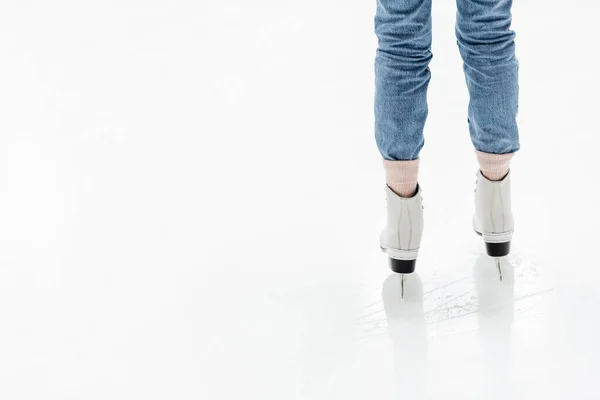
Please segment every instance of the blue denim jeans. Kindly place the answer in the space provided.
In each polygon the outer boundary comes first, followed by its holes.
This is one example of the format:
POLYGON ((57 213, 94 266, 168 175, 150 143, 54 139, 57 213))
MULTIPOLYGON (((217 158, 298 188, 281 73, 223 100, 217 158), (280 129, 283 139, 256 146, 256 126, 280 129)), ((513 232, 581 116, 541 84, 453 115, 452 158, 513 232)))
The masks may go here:
MULTIPOLYGON (((432 58, 431 46, 432 36, 431 6, 433 0, 378 0, 375 27, 379 42, 375 63, 375 136, 378 147, 385 160, 412 160, 417 158, 424 144, 423 131, 428 112, 427 99, 427 90, 430 79, 429 63, 432 58)), ((512 0, 457 0, 457 12, 456 33, 459 50, 464 63, 464 71, 470 98, 468 110, 468 121, 471 138, 475 148, 480 151, 497 154, 511 153, 519 149, 518 130, 516 120, 518 105, 518 63, 515 56, 514 33, 510 28, 512 0)))

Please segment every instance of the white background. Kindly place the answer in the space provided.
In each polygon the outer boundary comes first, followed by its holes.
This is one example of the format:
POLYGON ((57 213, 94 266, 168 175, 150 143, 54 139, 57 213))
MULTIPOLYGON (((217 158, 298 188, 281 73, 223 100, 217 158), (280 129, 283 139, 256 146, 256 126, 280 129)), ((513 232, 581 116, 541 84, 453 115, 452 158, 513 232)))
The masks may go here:
POLYGON ((475 399, 500 398, 599 399, 599 314, 598 117, 599 110, 598 3, 594 1, 516 0, 514 16, 521 76, 520 124, 522 149, 513 162, 513 195, 517 227, 512 255, 503 262, 505 280, 501 284, 470 224, 476 165, 466 123, 467 94, 453 30, 455 7, 452 1, 434 1, 434 41, 430 106, 420 180, 424 190, 426 229, 416 275, 408 278, 406 299, 398 299, 398 277, 391 274, 376 242, 384 221, 383 171, 373 136, 373 60, 376 41, 373 32, 374 1, 153 1, 0 1, 0 399, 475 399))

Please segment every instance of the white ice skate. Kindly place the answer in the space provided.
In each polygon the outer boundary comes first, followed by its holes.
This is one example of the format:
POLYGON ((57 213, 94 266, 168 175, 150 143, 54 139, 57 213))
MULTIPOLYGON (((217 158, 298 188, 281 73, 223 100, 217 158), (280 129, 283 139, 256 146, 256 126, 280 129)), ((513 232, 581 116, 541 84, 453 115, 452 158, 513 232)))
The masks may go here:
POLYGON ((475 214, 473 220, 473 225, 475 230, 484 240, 487 254, 492 257, 500 258, 508 255, 510 251, 510 246, 514 229, 514 223, 511 205, 511 182, 510 172, 500 181, 490 181, 479 171, 477 175, 477 180, 475 196, 475 214))
POLYGON ((390 267, 394 272, 402 274, 408 274, 414 272, 422 235, 423 227, 423 212, 421 190, 419 185, 416 194, 410 198, 403 198, 394 193, 390 188, 386 186, 387 210, 387 225, 381 234, 380 239, 380 245, 382 250, 388 254, 390 261, 390 267))

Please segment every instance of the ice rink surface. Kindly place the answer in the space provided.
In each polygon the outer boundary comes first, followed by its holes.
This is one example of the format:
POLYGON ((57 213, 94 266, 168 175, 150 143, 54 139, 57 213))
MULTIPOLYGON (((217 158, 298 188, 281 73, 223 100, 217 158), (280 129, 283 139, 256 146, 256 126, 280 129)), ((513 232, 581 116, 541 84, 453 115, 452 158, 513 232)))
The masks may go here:
POLYGON ((454 2, 434 1, 434 40, 430 108, 420 177, 425 205, 425 234, 416 274, 407 277, 405 299, 399 297, 399 277, 392 274, 376 242, 385 217, 382 168, 373 137, 373 1, 259 1, 4 1, 0 7, 0 399, 287 399, 600 399, 600 279, 598 189, 599 102, 598 3, 593 1, 519 1, 513 8, 521 77, 520 124, 522 149, 513 162, 513 206, 517 223, 512 255, 502 262, 503 282, 471 226, 476 165, 466 123, 467 94, 453 30, 454 2))

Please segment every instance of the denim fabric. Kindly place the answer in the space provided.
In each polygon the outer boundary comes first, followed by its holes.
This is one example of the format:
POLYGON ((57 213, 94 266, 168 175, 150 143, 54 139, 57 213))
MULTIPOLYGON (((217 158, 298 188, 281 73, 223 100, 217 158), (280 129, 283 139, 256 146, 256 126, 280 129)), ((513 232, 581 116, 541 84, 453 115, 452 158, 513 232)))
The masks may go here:
MULTIPOLYGON (((432 58, 431 46, 432 34, 431 7, 433 0, 378 0, 375 21, 375 29, 379 42, 375 63, 375 135, 377 144, 384 160, 412 160, 417 159, 424 143, 423 131, 428 112, 427 99, 427 90, 431 75, 428 65, 432 58)), ((516 120, 518 105, 518 64, 515 56, 514 33, 510 28, 512 0, 457 0, 457 13, 456 34, 470 97, 468 112, 469 130, 474 147, 481 152, 500 154, 515 152, 519 149, 518 130, 516 120)))

